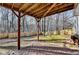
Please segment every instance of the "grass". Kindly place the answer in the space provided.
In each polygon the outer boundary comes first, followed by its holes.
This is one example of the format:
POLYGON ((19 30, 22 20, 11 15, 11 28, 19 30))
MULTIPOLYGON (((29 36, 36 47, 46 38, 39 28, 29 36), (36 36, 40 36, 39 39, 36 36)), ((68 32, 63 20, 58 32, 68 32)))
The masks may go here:
MULTIPOLYGON (((17 38, 18 37, 18 33, 16 32, 14 33, 0 33, 0 39, 11 38, 17 38)), ((21 32, 21 35, 19 36, 24 37, 36 35, 38 34, 34 32, 34 33, 21 32)))
MULTIPOLYGON (((61 42, 66 39, 67 36, 63 35, 53 35, 49 36, 41 36, 40 35, 39 40, 50 41, 57 41, 57 42, 61 41, 61 42)), ((32 38, 35 40, 37 40, 37 37, 32 38)))
POLYGON ((7 33, 2 33, 4 34, 0 34, 0 39, 2 39, 3 37, 3 39, 8 37, 7 33))
MULTIPOLYGON (((65 35, 51 35, 43 36, 43 35, 39 37, 39 40, 46 41, 50 41, 61 42, 66 39, 67 36, 65 35)), ((8 38, 17 38, 17 33, 2 33, 1 35, 0 33, 0 38, 2 39, 5 38, 3 39, 8 38)), ((22 33, 21 31, 21 36, 26 36, 32 34, 30 35, 34 34, 36 33, 30 33, 31 34, 24 32, 26 33, 22 33)), ((36 40, 37 40, 37 33, 36 36, 35 36, 31 39, 36 40)))

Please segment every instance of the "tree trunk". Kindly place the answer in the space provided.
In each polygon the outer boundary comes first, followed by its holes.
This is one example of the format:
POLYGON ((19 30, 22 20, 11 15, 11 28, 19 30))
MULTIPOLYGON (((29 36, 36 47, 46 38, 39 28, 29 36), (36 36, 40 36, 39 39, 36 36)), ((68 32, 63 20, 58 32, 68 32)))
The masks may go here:
POLYGON ((60 31, 58 26, 59 24, 58 25, 59 19, 59 14, 57 15, 56 24, 56 32, 59 36, 60 35, 60 31))

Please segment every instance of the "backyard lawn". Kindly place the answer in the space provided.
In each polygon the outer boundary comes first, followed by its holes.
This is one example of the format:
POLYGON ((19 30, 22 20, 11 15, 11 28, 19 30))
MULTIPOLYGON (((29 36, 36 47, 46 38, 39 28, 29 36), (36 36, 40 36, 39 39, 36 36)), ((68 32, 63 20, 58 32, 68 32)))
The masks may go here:
MULTIPOLYGON (((41 40, 44 41, 49 41, 62 42, 66 40, 64 39, 70 38, 68 36, 64 35, 54 35, 48 36, 50 35, 46 36, 40 36, 39 38, 40 42, 41 40)), ((37 37, 34 37, 33 40, 37 40, 37 37)))

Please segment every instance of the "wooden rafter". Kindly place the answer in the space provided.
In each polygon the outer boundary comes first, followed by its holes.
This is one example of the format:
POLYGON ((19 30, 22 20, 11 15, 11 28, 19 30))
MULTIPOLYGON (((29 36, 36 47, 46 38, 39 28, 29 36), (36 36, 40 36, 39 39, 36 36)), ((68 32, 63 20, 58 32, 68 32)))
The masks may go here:
POLYGON ((70 5, 73 5, 71 4, 64 4, 64 5, 54 8, 50 13, 55 11, 66 7, 70 5))
POLYGON ((13 9, 14 5, 14 3, 12 3, 12 5, 11 9, 13 9))
MULTIPOLYGON (((46 11, 50 8, 50 5, 45 12, 42 13, 41 11, 39 15, 38 14, 35 16, 39 17, 45 15, 43 14, 47 12, 46 11)), ((53 8, 61 6, 63 4, 58 4, 53 8)))
POLYGON ((41 10, 48 6, 49 5, 51 4, 47 4, 45 5, 44 5, 37 9, 32 12, 31 14, 36 13, 41 10))
POLYGON ((44 13, 43 17, 47 15, 52 9, 52 8, 56 6, 56 3, 54 3, 54 5, 53 3, 49 9, 48 9, 46 13, 44 13))
POLYGON ((48 6, 48 7, 40 11, 38 11, 38 12, 34 14, 36 16, 47 11, 47 9, 51 6, 48 6))
POLYGON ((26 9, 24 13, 31 11, 33 9, 39 5, 40 4, 35 4, 30 7, 31 8, 26 9))
POLYGON ((34 14, 35 15, 37 16, 38 15, 44 12, 46 12, 46 9, 43 10, 39 12, 34 14))
POLYGON ((58 8, 60 9, 55 9, 49 13, 48 14, 47 16, 54 14, 63 12, 64 11, 71 10, 73 6, 74 5, 67 6, 69 5, 64 4, 66 5, 64 5, 61 7, 58 8), (72 7, 71 8, 71 6, 72 6, 72 7), (69 8, 68 9, 68 7, 69 7, 69 8), (54 12, 53 13, 53 11, 54 11, 54 12))
POLYGON ((20 12, 24 7, 25 5, 27 8, 26 4, 22 4, 22 5, 19 9, 20 12))
MULTIPOLYGON (((22 16, 26 15, 27 11, 31 10, 33 8, 38 6, 38 4, 34 4, 34 5, 29 8, 30 9, 25 10, 25 11, 22 16)), ((40 4, 39 3, 39 5, 40 5, 40 4)))
POLYGON ((3 2, 2 5, 3 7, 3 2))
MULTIPOLYGON (((67 4, 64 4, 64 5, 63 4, 60 4, 60 5, 55 7, 55 8, 52 9, 47 15, 49 15, 49 13, 52 13, 52 14, 57 13, 61 9, 62 12, 62 9, 65 9, 65 7, 69 6, 67 4), (55 11, 57 11, 55 12, 55 11)), ((42 14, 37 15, 37 17, 40 17, 43 16, 42 14)), ((45 16, 44 17, 45 17, 45 16)))

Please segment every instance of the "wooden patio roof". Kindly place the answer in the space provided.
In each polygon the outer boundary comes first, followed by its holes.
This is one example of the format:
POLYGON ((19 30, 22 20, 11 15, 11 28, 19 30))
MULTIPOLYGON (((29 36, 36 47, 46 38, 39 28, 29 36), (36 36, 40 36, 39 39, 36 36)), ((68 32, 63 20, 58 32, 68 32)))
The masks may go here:
POLYGON ((58 13, 62 12, 73 9, 74 4, 72 3, 0 3, 1 6, 11 9, 16 11, 21 12, 26 15, 28 15, 38 18, 40 18, 52 15, 58 13))
POLYGON ((37 29, 38 27, 37 32, 37 38, 39 41, 39 21, 41 20, 37 20, 39 18, 40 18, 52 15, 58 13, 62 12, 73 9, 74 8, 74 4, 72 3, 66 4, 68 3, 0 3, 0 5, 7 8, 12 9, 13 13, 17 16, 18 20, 18 40, 17 41, 18 45, 17 43, 18 49, 19 51, 20 49, 20 23, 21 17, 25 15, 28 15, 38 18, 36 19, 37 21, 37 29), (15 11, 14 13, 14 10, 19 12, 18 13, 18 15, 15 11), (20 14, 23 13, 23 15, 20 14))

